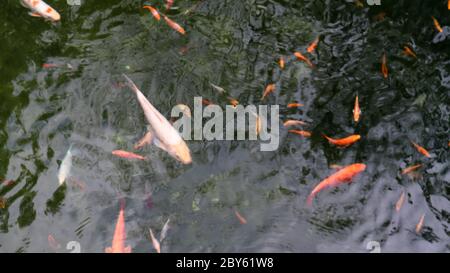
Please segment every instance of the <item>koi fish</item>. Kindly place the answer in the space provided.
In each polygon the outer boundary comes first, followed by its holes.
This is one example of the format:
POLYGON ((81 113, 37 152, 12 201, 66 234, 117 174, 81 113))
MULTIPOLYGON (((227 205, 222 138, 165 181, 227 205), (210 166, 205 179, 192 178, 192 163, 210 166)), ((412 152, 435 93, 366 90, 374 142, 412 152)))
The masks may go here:
POLYGON ((124 208, 124 204, 122 201, 121 205, 117 222, 111 247, 109 247, 105 248, 105 252, 108 253, 131 253, 131 246, 129 246, 125 247, 126 235, 125 225, 124 208))
POLYGON ((30 15, 34 17, 41 17, 48 20, 55 22, 60 20, 61 18, 60 14, 55 10, 43 1, 41 0, 21 0, 21 4, 25 7, 31 9, 30 15))
POLYGON ((183 27, 182 27, 178 24, 170 19, 166 16, 164 16, 164 18, 166 22, 169 26, 170 27, 176 31, 184 35, 185 33, 185 31, 183 27))
POLYGON ((307 49, 307 52, 312 53, 317 47, 320 39, 319 38, 318 36, 309 46, 307 49))
POLYGON ((410 173, 422 167, 422 164, 419 164, 412 166, 404 169, 402 172, 403 175, 410 173))
POLYGON ((406 55, 413 56, 411 57, 417 58, 416 54, 413 51, 410 47, 406 46, 404 46, 403 54, 404 53, 406 55))
POLYGON ((353 112, 353 117, 355 122, 358 122, 360 118, 361 112, 361 110, 359 106, 358 94, 355 99, 354 107, 353 112))
POLYGON ((420 233, 422 229, 424 222, 424 220, 425 214, 422 214, 419 220, 418 224, 417 224, 415 229, 416 233, 420 233))
POLYGON ((202 104, 205 105, 213 105, 213 104, 210 100, 206 99, 202 99, 202 104))
POLYGON ((278 61, 280 69, 284 69, 285 65, 285 62, 284 57, 280 57, 279 59, 279 63, 278 61))
POLYGON ((314 188, 310 194, 307 199, 307 205, 311 205, 314 198, 319 192, 326 188, 338 186, 339 184, 347 182, 347 183, 351 182, 352 178, 366 169, 366 164, 356 163, 343 168, 334 174, 330 176, 321 182, 314 188))
POLYGON ((54 250, 59 249, 61 246, 59 242, 57 242, 55 238, 50 234, 48 236, 48 243, 50 247, 54 250))
POLYGON ((435 28, 439 31, 437 32, 443 32, 443 30, 436 18, 432 16, 432 19, 434 23, 435 28))
POLYGON ((276 85, 274 84, 269 84, 265 89, 265 90, 261 99, 262 100, 269 94, 275 91, 276 87, 276 85))
POLYGON ((412 141, 411 142, 418 152, 425 156, 429 158, 431 157, 428 151, 424 148, 412 141))
POLYGON ((146 160, 147 158, 140 155, 138 155, 134 153, 121 150, 116 150, 112 151, 112 153, 113 155, 121 158, 130 159, 146 160))
POLYGON ((399 199, 396 203, 395 208, 396 212, 399 212, 404 202, 405 196, 405 192, 402 192, 402 193, 399 199))
POLYGON ((239 104, 239 101, 231 97, 228 97, 228 99, 231 105, 235 107, 239 104))
POLYGON ((166 0, 166 10, 169 10, 172 6, 174 2, 174 0, 166 0))
POLYGON ((151 228, 149 228, 151 240, 152 242, 152 244, 157 253, 161 253, 161 248, 160 243, 155 237, 153 233, 151 228))
POLYGON ((312 68, 314 67, 314 66, 310 60, 299 52, 295 52, 294 54, 297 58, 298 59, 301 61, 302 61, 306 63, 312 68))
POLYGON ((287 106, 287 108, 296 108, 304 106, 303 104, 297 103, 289 103, 287 106))
POLYGON ((149 102, 129 77, 124 74, 124 76, 127 80, 129 86, 136 95, 138 100, 151 127, 153 143, 170 154, 173 157, 184 164, 188 164, 192 163, 192 160, 189 149, 187 145, 176 130, 162 114, 149 102))
POLYGON ((333 139, 329 137, 324 134, 322 134, 330 143, 335 145, 338 146, 346 147, 356 142, 361 139, 360 135, 352 135, 345 138, 339 139, 333 139))
POLYGON ((292 133, 303 136, 304 137, 311 137, 312 133, 311 135, 311 132, 302 130, 288 130, 289 133, 292 133))
POLYGON ((143 6, 144 9, 148 9, 152 14, 155 19, 159 21, 161 19, 160 16, 160 15, 156 9, 151 6, 147 5, 143 6))
POLYGON ((382 57, 382 62, 381 71, 385 79, 386 78, 388 77, 388 73, 387 60, 386 53, 384 53, 382 57))
POLYGON ((168 218, 168 219, 164 225, 162 229, 160 234, 160 238, 159 241, 161 242, 166 238, 168 230, 170 229, 170 224, 169 226, 170 220, 170 218, 168 218))
POLYGON ((450 10, 450 0, 448 0, 448 10, 450 10))
POLYGON ((289 120, 285 121, 283 125, 285 126, 283 127, 287 127, 299 125, 303 126, 308 124, 307 123, 299 120, 289 120))
POLYGON ((237 218, 241 224, 247 224, 247 220, 236 210, 235 209, 235 214, 237 218))
POLYGON ((72 152, 71 154, 72 145, 71 145, 64 158, 62 162, 58 173, 58 179, 59 185, 61 185, 65 182, 67 178, 70 173, 72 165, 72 152))

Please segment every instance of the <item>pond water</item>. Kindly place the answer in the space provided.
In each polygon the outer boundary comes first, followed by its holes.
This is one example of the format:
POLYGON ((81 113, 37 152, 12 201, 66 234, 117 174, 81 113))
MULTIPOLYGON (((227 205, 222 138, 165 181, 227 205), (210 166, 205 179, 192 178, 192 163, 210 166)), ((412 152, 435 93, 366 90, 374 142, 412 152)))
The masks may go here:
POLYGON ((179 34, 142 7, 146 2, 131 0, 81 1, 80 5, 69 5, 65 0, 46 1, 61 14, 61 22, 53 23, 31 16, 19 1, 3 0, 0 11, 0 180, 0 252, 68 252, 73 241, 85 252, 102 252, 111 245, 121 200, 125 201, 126 244, 135 252, 155 252, 149 237, 149 227, 158 235, 169 218, 170 228, 161 244, 161 252, 369 252, 374 244, 383 252, 450 252, 450 167, 449 160, 450 122, 450 33, 445 25, 450 25, 450 12, 445 1, 381 0, 381 5, 369 6, 366 1, 199 0, 175 1, 171 9, 166 12, 165 1, 156 0, 149 3, 185 28, 186 35, 179 34), (230 102, 210 84, 223 88, 242 105, 280 105, 280 120, 299 119, 309 124, 297 128, 312 132, 311 138, 292 134, 280 123, 280 141, 278 150, 262 152, 258 141, 186 141, 192 153, 193 164, 183 165, 152 144, 137 151, 132 146, 145 134, 147 122, 133 92, 123 86, 122 72, 129 75, 155 107, 168 119, 172 107, 180 103, 192 106, 195 96, 201 96, 223 107, 230 102), (311 208, 306 205, 307 196, 317 184, 335 172, 333 165, 344 166, 364 162, 366 170, 354 178, 352 183, 324 190, 317 195, 311 208), (73 156, 70 177, 62 187, 58 183, 58 170, 71 144, 73 156), (339 148, 327 142, 322 133, 337 138, 360 133, 361 140, 347 148, 339 148), (148 157, 147 161, 128 160, 115 157, 110 152, 118 149, 132 151, 148 157), (352 113, 356 94, 362 111, 360 122, 354 122, 352 113), (276 83, 276 89, 262 103, 260 99, 266 85, 276 83), (294 57, 297 50, 314 63, 313 68, 294 57), (381 72, 382 54, 386 54, 388 73, 386 79, 381 72), (429 150, 429 158, 417 152, 412 141, 429 150), (402 169, 421 163, 417 171, 404 175, 402 169), (308 53, 307 48, 319 36, 320 40, 315 52, 308 53), (416 57, 402 53, 405 44, 415 52, 416 57), (403 192, 404 204, 398 212, 394 208, 403 192), (433 24, 432 15, 444 30, 440 34, 433 24), (280 69, 278 62, 281 55, 286 59, 285 69, 280 69), (286 108, 290 102, 301 102, 303 107, 286 108), (423 214, 423 227, 416 233, 416 227, 423 214), (236 210, 248 222, 243 225, 236 215, 236 210))

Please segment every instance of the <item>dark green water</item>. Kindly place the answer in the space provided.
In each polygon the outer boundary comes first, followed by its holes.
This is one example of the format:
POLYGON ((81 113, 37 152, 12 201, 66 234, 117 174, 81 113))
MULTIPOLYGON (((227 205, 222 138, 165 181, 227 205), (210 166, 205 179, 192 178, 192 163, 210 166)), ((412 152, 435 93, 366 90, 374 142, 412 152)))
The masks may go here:
MULTIPOLYGON (((0 179, 15 182, 0 185, 0 195, 5 204, 0 210, 0 252, 67 252, 66 243, 79 241, 82 252, 102 252, 111 244, 119 208, 119 196, 125 197, 127 240, 135 252, 154 252, 148 237, 150 226, 157 234, 170 216, 171 228, 162 244, 162 252, 370 252, 365 248, 370 241, 379 241, 382 252, 450 252, 450 194, 449 133, 450 105, 450 39, 433 43, 436 33, 431 16, 437 17, 442 26, 450 25, 450 14, 445 1, 381 0, 381 6, 359 7, 351 1, 294 1, 230 0, 176 1, 168 16, 185 27, 187 34, 183 36, 169 28, 163 21, 158 22, 142 7, 143 1, 82 1, 81 6, 70 6, 63 0, 46 1, 63 15, 61 22, 54 24, 29 16, 19 1, 3 0, 0 11, 0 179), (156 147, 149 146, 140 152, 152 158, 149 162, 126 161, 113 157, 111 151, 117 149, 132 150, 133 144, 144 134, 146 121, 138 104, 130 91, 120 87, 122 73, 127 73, 166 117, 177 103, 192 105, 194 96, 202 96, 224 106, 229 102, 210 87, 210 82, 221 86, 242 104, 258 104, 266 84, 275 82, 278 90, 269 96, 266 103, 280 105, 281 119, 301 119, 310 123, 311 139, 290 134, 282 127, 279 150, 260 153, 258 141, 187 141, 193 156, 193 165, 182 166, 156 147), (320 192, 311 210, 305 206, 306 198, 315 185, 334 172, 329 164, 348 165, 356 162, 366 163, 368 169, 351 184, 320 192), (71 178, 86 185, 83 189, 73 182, 59 188, 56 173, 71 143, 75 146, 71 178), (329 146, 320 133, 340 137, 356 133, 362 136, 361 141, 345 149, 329 146), (321 41, 316 52, 307 55, 316 66, 313 70, 293 57, 294 50, 305 54, 308 44, 320 35, 321 41), (357 125, 352 120, 353 101, 358 93, 363 116, 357 125), (423 165, 414 179, 400 173, 403 168, 419 163, 423 165), (389 77, 384 79, 380 71, 382 52, 387 54, 389 77), (427 148, 433 157, 426 158, 414 150, 411 140, 427 148), (393 207, 403 191, 407 193, 405 203, 398 214, 393 207), (402 49, 407 43, 415 50, 418 59, 402 55, 402 49), (276 63, 280 55, 287 56, 286 68, 281 71, 276 63), (297 110, 286 108, 286 104, 297 100, 305 105, 297 110), (247 225, 241 225, 233 213, 236 208, 247 220, 247 225), (49 234, 62 246, 58 250, 48 245, 49 234), (421 233, 414 231, 422 214, 426 215, 421 233), (58 68, 42 69, 44 63, 59 64, 58 68), (382 12, 387 13, 382 21, 375 17, 382 12)), ((164 11, 164 2, 160 0, 152 4, 164 11)))

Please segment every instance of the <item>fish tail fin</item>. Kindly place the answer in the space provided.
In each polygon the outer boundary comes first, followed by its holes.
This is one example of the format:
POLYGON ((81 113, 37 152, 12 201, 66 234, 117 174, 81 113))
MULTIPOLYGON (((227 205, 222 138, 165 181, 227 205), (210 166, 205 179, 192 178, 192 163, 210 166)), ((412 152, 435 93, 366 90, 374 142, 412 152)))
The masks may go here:
POLYGON ((312 204, 315 194, 311 193, 307 198, 307 201, 306 202, 309 207, 313 206, 312 205, 312 204))
POLYGON ((124 210, 125 208, 125 198, 124 197, 120 197, 119 201, 120 203, 120 210, 124 210))
POLYGON ((125 78, 127 81, 128 88, 129 86, 136 94, 137 90, 139 90, 135 84, 126 74, 122 73, 123 77, 125 77, 125 78))

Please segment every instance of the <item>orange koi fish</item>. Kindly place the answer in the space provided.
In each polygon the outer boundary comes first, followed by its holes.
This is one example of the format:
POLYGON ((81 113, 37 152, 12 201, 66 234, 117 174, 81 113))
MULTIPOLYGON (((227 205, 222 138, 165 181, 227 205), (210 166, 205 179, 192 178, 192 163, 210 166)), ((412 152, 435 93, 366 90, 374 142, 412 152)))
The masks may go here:
POLYGON ((385 79, 386 78, 388 77, 388 73, 387 60, 386 53, 384 53, 382 57, 382 62, 381 71, 385 79))
POLYGON ((422 167, 422 164, 418 164, 410 167, 405 168, 402 172, 403 175, 410 173, 422 167))
POLYGON ((429 158, 431 157, 428 151, 424 148, 412 141, 411 142, 413 145, 417 150, 419 152, 425 156, 429 158))
POLYGON ((289 103, 287 106, 287 108, 296 108, 304 106, 303 104, 297 103, 289 103))
POLYGON ((297 58, 297 59, 306 63, 312 68, 314 67, 314 66, 310 60, 299 52, 295 52, 294 54, 297 58))
POLYGON ((311 137, 312 133, 311 135, 311 132, 302 130, 288 130, 289 133, 292 133, 303 136, 304 137, 311 137))
POLYGON ((146 160, 147 158, 136 154, 134 153, 121 150, 114 150, 113 152, 112 150, 112 154, 118 157, 127 159, 131 159, 146 160))
POLYGON ((346 147, 356 142, 361 139, 360 135, 352 135, 345 138, 339 139, 333 139, 329 137, 324 134, 322 134, 330 143, 335 145, 338 146, 346 147))
POLYGON ((448 10, 450 10, 450 0, 448 0, 448 10))
POLYGON ((353 117, 355 122, 358 122, 360 118, 361 112, 361 110, 359 106, 358 94, 355 99, 354 107, 353 112, 353 117))
POLYGON ((45 19, 47 19, 54 22, 59 21, 61 18, 60 14, 55 10, 43 1, 41 0, 20 0, 21 4, 25 7, 31 9, 30 15, 34 17, 41 17, 45 19))
POLYGON ((236 210, 235 209, 235 214, 237 218, 241 224, 247 224, 247 220, 236 210))
POLYGON ((160 15, 156 9, 151 6, 147 5, 143 6, 144 9, 148 9, 152 14, 155 19, 159 21, 161 19, 160 16, 160 15))
POLYGON ((417 58, 416 54, 414 52, 410 47, 406 46, 404 46, 403 54, 404 53, 406 55, 413 56, 411 57, 417 58))
POLYGON ((280 69, 284 69, 285 65, 285 62, 284 57, 280 57, 279 60, 279 65, 280 69))
POLYGON ((297 125, 301 125, 303 126, 308 124, 304 122, 299 120, 288 120, 286 121, 285 121, 283 125, 284 125, 284 127, 296 126, 297 125))
POLYGON ((262 100, 269 94, 275 91, 276 87, 276 85, 274 84, 269 84, 265 89, 265 90, 261 99, 262 100))
POLYGON ((399 199, 396 203, 395 208, 396 212, 399 212, 404 202, 405 196, 405 192, 402 192, 402 193, 399 199))
POLYGON ((415 229, 416 233, 420 233, 422 229, 424 222, 424 220, 425 214, 421 214, 423 215, 421 216, 419 221, 418 224, 417 224, 415 229))
POLYGON ((321 182, 314 188, 310 194, 307 199, 307 205, 311 205, 314 198, 318 193, 324 189, 331 187, 335 187, 343 183, 347 182, 347 183, 351 182, 352 178, 366 169, 366 164, 356 163, 343 168, 334 174, 330 176, 321 182))
POLYGON ((434 24, 435 28, 440 32, 443 32, 443 30, 436 18, 432 16, 432 17, 434 24))
POLYGON ((320 39, 319 38, 318 36, 309 46, 307 49, 307 52, 312 53, 317 47, 320 39))
POLYGON ((178 24, 170 19, 166 16, 164 16, 164 18, 166 22, 169 26, 170 27, 176 31, 184 35, 185 33, 185 31, 183 27, 182 27, 178 24))
POLYGON ((155 237, 153 233, 151 228, 148 230, 150 231, 150 235, 152 243, 153 246, 157 253, 161 253, 161 248, 160 243, 155 237))
POLYGON ((105 248, 105 253, 131 253, 131 246, 129 246, 125 247, 126 234, 125 225, 124 208, 124 204, 122 201, 117 222, 111 247, 109 247, 105 248))

